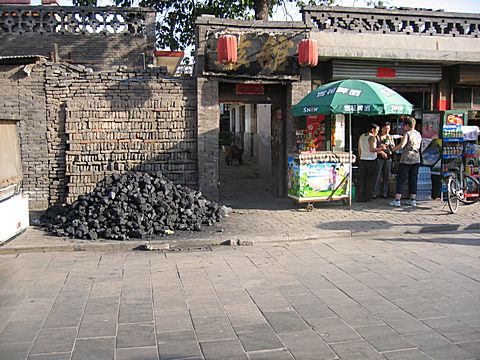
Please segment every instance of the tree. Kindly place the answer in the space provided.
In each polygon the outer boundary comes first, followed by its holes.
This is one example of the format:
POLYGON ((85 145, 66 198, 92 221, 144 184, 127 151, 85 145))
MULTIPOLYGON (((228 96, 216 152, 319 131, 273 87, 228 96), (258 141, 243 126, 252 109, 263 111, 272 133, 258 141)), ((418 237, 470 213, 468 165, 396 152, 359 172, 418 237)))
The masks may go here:
MULTIPOLYGON (((336 0, 308 0, 304 1, 298 0, 140 0, 139 5, 143 7, 147 7, 155 9, 158 17, 156 26, 157 44, 158 48, 174 50, 183 49, 194 44, 194 28, 195 18, 203 14, 210 14, 220 18, 247 19, 268 20, 268 16, 271 15, 274 6, 283 4, 288 2, 295 3, 299 6, 312 5, 332 5, 336 0), (252 15, 252 10, 255 15, 252 15)), ((98 0, 73 0, 73 4, 79 6, 96 6, 98 0)), ((132 5, 135 0, 113 0, 117 6, 127 7, 132 5)))
MULTIPOLYGON (((300 7, 308 5, 333 5, 337 3, 337 0, 139 0, 139 5, 143 7, 147 7, 155 9, 158 17, 156 26, 157 44, 157 48, 174 50, 185 49, 194 44, 194 30, 195 18, 203 14, 210 14, 216 17, 222 18, 268 20, 268 16, 272 14, 273 7, 293 3, 300 7)), ((96 6, 97 0, 73 0, 73 4, 79 6, 96 6)), ((111 0, 118 6, 127 7, 133 4, 135 0, 111 0)), ((382 5, 387 1, 366 0, 362 1, 369 6, 382 5)), ((354 5, 357 0, 353 0, 354 5)))

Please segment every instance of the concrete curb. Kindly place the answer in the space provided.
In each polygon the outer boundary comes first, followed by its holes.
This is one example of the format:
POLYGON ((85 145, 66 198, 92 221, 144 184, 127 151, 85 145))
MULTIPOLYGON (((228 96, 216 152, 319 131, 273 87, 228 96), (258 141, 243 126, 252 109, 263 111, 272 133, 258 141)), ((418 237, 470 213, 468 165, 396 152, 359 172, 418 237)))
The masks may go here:
POLYGON ((418 234, 460 232, 480 233, 480 223, 468 224, 470 225, 449 224, 429 226, 400 226, 396 229, 383 230, 375 229, 366 231, 348 230, 323 230, 319 233, 294 234, 282 233, 250 234, 236 234, 228 236, 219 236, 214 238, 180 239, 149 241, 99 242, 75 242, 62 245, 3 246, 0 247, 0 255, 37 252, 65 252, 88 251, 96 252, 144 250, 146 244, 159 251, 186 251, 225 244, 230 245, 256 245, 264 243, 278 243, 298 241, 321 240, 325 241, 342 238, 366 237, 367 236, 374 237, 397 236, 409 234, 418 234))

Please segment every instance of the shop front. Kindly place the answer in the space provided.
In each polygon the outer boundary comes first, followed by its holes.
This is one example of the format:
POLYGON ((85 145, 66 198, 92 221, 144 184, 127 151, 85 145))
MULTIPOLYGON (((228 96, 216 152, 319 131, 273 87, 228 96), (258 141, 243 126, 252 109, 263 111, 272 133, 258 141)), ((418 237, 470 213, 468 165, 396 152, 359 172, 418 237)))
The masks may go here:
POLYGON ((198 170, 199 188, 210 197, 215 199, 230 191, 227 180, 222 175, 231 174, 236 179, 230 179, 241 183, 234 192, 229 194, 229 201, 234 195, 242 201, 249 197, 256 201, 260 193, 266 197, 285 197, 287 190, 287 150, 294 145, 294 132, 291 109, 294 104, 311 91, 310 69, 301 68, 298 62, 298 43, 307 36, 308 28, 303 22, 272 22, 234 21, 203 16, 196 20, 197 29, 195 71, 197 82, 198 130, 198 170), (243 151, 243 164, 234 163, 222 174, 222 167, 225 162, 220 148, 220 110, 229 108, 231 123, 229 128, 233 133, 234 145, 243 151), (264 177, 258 182, 264 191, 259 192, 258 188, 246 190, 245 185, 254 177, 264 177), (244 173, 251 162, 260 169, 249 174, 244 173))
POLYGON ((272 22, 230 21, 208 17, 197 18, 197 46, 195 64, 198 92, 199 187, 208 194, 218 194, 218 154, 213 141, 218 135, 218 105, 224 101, 234 104, 262 104, 251 98, 246 103, 236 94, 227 100, 225 88, 252 83, 277 86, 282 93, 283 101, 274 112, 281 126, 271 128, 270 139, 277 138, 279 146, 272 156, 272 179, 276 196, 286 195, 292 167, 286 158, 293 152, 298 152, 299 146, 308 149, 313 146, 321 151, 356 151, 358 139, 372 121, 378 124, 389 121, 394 135, 401 136, 403 128, 399 115, 379 116, 366 116, 355 114, 351 127, 343 114, 323 117, 314 116, 303 119, 303 131, 292 115, 292 107, 318 86, 337 80, 350 78, 374 81, 395 90, 413 105, 413 115, 417 120, 417 130, 424 131, 424 114, 458 108, 470 109, 469 121, 480 120, 480 110, 477 106, 480 86, 479 72, 480 60, 478 30, 472 25, 465 28, 465 24, 476 24, 477 16, 470 14, 457 14, 414 9, 356 8, 320 6, 309 6, 302 9, 303 22, 272 22), (304 39, 317 44, 318 60, 300 64, 299 42, 304 39), (226 35, 229 40, 236 38, 236 56, 218 59, 219 38, 226 35), (440 28, 435 24, 447 24, 440 28))
MULTIPOLYGON (((314 71, 314 82, 317 83, 321 81, 328 82, 344 79, 359 79, 373 81, 385 85, 400 94, 413 105, 413 115, 417 121, 417 129, 421 132, 422 126, 423 113, 433 109, 433 103, 439 83, 442 79, 442 66, 438 64, 428 64, 417 62, 406 62, 359 60, 334 59, 319 63, 319 68, 314 71)), ((356 120, 352 124, 351 132, 353 141, 352 150, 357 154, 357 141, 359 137, 373 121, 379 125, 387 121, 392 124, 391 133, 402 135, 402 124, 399 116, 377 117, 356 116, 356 120)), ((350 130, 346 127, 345 131, 350 130)))

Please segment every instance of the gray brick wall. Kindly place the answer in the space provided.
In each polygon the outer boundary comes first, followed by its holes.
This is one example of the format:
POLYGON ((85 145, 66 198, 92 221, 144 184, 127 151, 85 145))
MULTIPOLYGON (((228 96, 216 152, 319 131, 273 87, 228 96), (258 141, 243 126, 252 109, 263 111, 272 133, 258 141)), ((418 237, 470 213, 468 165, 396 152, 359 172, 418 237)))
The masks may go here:
POLYGON ((107 70, 113 66, 125 65, 132 69, 143 69, 143 53, 146 53, 146 63, 152 63, 152 59, 154 47, 154 41, 142 35, 131 35, 119 34, 115 35, 89 34, 43 34, 35 33, 13 34, 0 34, 0 56, 23 55, 41 55, 49 57, 50 53, 54 51, 54 43, 58 44, 60 59, 66 61, 77 64, 82 64, 97 70, 107 70))
POLYGON ((49 132, 52 136, 51 170, 58 182, 51 183, 50 195, 52 200, 63 202, 71 202, 79 195, 91 191, 97 182, 108 174, 130 170, 161 171, 175 182, 193 187, 197 186, 196 94, 196 82, 190 79, 169 79, 157 70, 152 70, 132 72, 123 68, 108 72, 91 72, 84 70, 75 71, 72 67, 55 65, 47 70, 47 108, 51 109, 48 119, 49 132))
POLYGON ((0 116, 5 119, 12 119, 19 120, 18 124, 23 176, 23 191, 30 196, 30 209, 42 209, 48 206, 49 192, 47 131, 46 124, 45 68, 41 66, 36 66, 29 77, 23 70, 23 66, 0 66, 0 116))
POLYGON ((146 8, 88 7, 56 6, 26 6, 0 5, 0 56, 23 55, 42 55, 48 57, 54 50, 54 44, 58 45, 60 59, 71 63, 87 65, 97 70, 107 70, 113 66, 125 65, 132 69, 144 69, 144 55, 146 64, 152 63, 153 52, 155 48, 155 10, 146 8))
POLYGON ((50 205, 72 201, 79 195, 91 191, 97 182, 108 174, 130 170, 144 170, 161 171, 174 181, 194 188, 198 187, 197 178, 196 81, 190 78, 170 79, 158 70, 146 70, 132 71, 122 67, 106 72, 94 72, 81 66, 62 64, 35 65, 30 78, 22 71, 22 66, 0 66, 0 110, 6 119, 20 119, 19 128, 24 177, 23 188, 30 196, 30 209, 44 209, 50 205))
POLYGON ((219 200, 219 172, 218 167, 219 121, 220 117, 218 81, 197 77, 197 86, 198 92, 197 97, 198 119, 198 184, 201 191, 205 193, 208 197, 215 200, 219 200))

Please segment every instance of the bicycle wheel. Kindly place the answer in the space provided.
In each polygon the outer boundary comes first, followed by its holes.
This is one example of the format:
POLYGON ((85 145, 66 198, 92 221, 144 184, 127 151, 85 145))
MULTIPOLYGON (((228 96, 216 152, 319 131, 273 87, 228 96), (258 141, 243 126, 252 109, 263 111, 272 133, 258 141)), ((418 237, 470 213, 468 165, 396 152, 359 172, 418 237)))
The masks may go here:
POLYGON ((473 177, 469 175, 464 174, 463 182, 461 190, 458 197, 461 202, 465 204, 473 204, 480 200, 480 185, 478 181, 473 177))
POLYGON ((458 181, 456 177, 453 176, 448 179, 447 188, 447 203, 451 213, 455 213, 458 209, 459 203, 459 199, 457 194, 458 190, 458 181))

